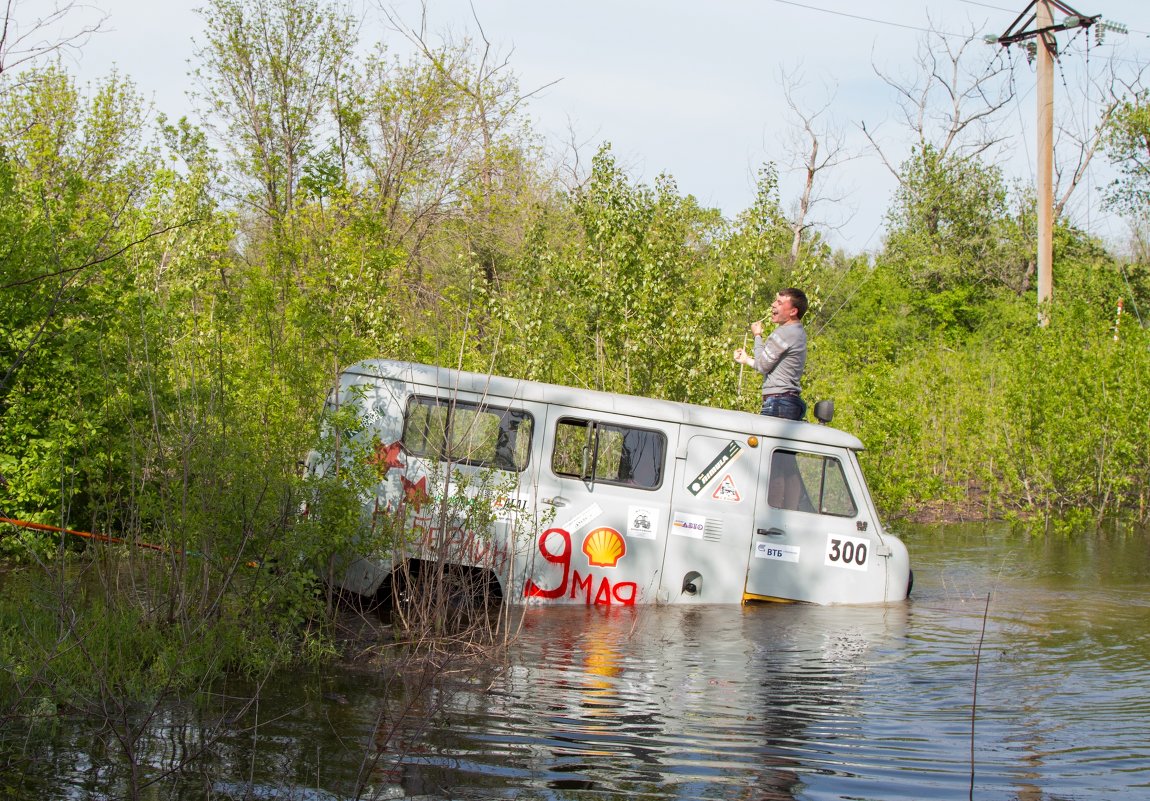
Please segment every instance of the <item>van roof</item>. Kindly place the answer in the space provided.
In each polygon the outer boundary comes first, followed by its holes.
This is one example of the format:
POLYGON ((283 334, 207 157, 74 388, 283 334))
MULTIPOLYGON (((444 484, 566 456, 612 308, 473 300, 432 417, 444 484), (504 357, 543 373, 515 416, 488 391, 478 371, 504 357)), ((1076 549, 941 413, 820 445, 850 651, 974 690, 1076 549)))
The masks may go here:
POLYGON ((595 390, 458 370, 416 363, 383 359, 359 361, 342 372, 345 377, 391 378, 417 385, 451 388, 494 398, 556 404, 592 411, 606 412, 737 432, 744 434, 862 450, 864 446, 856 436, 828 426, 789 420, 746 412, 595 390))

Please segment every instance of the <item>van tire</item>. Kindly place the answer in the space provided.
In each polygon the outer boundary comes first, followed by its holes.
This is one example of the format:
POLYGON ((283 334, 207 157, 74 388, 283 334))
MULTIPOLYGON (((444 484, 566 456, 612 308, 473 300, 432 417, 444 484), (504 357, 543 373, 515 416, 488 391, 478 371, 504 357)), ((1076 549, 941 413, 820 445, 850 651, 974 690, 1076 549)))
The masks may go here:
POLYGON ((393 570, 381 587, 379 593, 393 609, 398 605, 410 610, 412 605, 425 604, 459 613, 473 613, 499 606, 503 600, 502 588, 495 574, 488 569, 450 564, 440 567, 433 563, 414 559, 393 570))

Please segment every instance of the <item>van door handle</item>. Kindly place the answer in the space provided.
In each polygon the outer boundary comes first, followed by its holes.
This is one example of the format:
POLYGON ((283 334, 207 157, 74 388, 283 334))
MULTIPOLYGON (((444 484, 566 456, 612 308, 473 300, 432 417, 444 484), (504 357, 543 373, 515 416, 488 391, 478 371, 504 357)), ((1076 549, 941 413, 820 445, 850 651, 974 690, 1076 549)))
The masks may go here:
POLYGON ((768 529, 757 529, 756 534, 759 536, 781 536, 786 533, 781 529, 775 527, 768 529))
POLYGON ((552 498, 542 498, 540 502, 557 507, 561 507, 566 506, 568 502, 567 499, 560 496, 556 496, 552 498))

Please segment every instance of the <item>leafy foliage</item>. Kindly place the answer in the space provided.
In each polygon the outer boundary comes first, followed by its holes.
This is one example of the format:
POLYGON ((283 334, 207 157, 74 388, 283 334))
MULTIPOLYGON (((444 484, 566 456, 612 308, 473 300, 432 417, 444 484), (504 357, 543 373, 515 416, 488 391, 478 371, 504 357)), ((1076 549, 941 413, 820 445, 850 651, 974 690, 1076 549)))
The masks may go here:
POLYGON ((9 494, 7 511, 37 517, 76 514, 89 521, 102 514, 93 488, 116 473, 116 441, 124 431, 113 404, 132 379, 125 361, 132 342, 116 334, 125 322, 137 320, 146 291, 126 264, 125 250, 158 234, 165 221, 146 207, 156 179, 155 152, 142 143, 141 101, 123 80, 114 75, 85 98, 66 74, 53 68, 26 77, 0 100, 0 128, 5 146, 0 156, 0 179, 7 185, 1 202, 6 229, 0 314, 4 321, 0 342, 0 466, 9 494))
POLYGON ((1150 98, 1145 91, 1120 103, 1107 123, 1104 141, 1104 147, 1112 163, 1117 169, 1119 175, 1107 190, 1107 200, 1115 208, 1136 218, 1143 218, 1150 203, 1150 98))
POLYGON ((203 65, 197 72, 212 117, 221 120, 225 140, 243 186, 241 199, 276 223, 295 207, 302 179, 307 176, 313 193, 324 175, 332 181, 332 164, 318 145, 329 102, 329 85, 338 86, 342 67, 354 44, 351 20, 337 13, 334 7, 311 0, 278 0, 274 2, 235 0, 211 0, 202 12, 206 40, 199 53, 203 65))
MULTIPOLYGON (((1007 186, 994 166, 923 146, 908 159, 890 211, 886 247, 875 259, 832 253, 813 235, 794 259, 773 165, 762 167, 753 203, 732 219, 701 205, 664 174, 648 186, 628 175, 605 144, 575 189, 559 184, 528 118, 515 78, 467 41, 425 48, 406 61, 379 50, 359 58, 351 25, 333 6, 311 0, 213 0, 199 68, 206 120, 151 123, 132 83, 115 74, 85 92, 57 66, 28 71, 0 93, 0 512, 7 516, 110 534, 148 549, 104 545, 84 550, 77 539, 0 528, 0 554, 43 571, 60 615, 22 618, 10 604, 0 611, 0 659, 18 694, 58 686, 84 663, 114 681, 103 687, 74 683, 72 697, 112 698, 193 681, 176 657, 187 652, 200 669, 252 671, 324 651, 328 607, 315 582, 331 552, 358 537, 399 535, 361 519, 366 457, 357 453, 335 474, 301 479, 296 462, 321 439, 320 401, 342 366, 367 356, 389 356, 621 392, 756 411, 758 384, 732 364, 731 354, 782 286, 803 286, 811 299, 807 397, 836 399, 838 425, 859 434, 876 500, 888 517, 955 509, 960 514, 1150 513, 1150 409, 1142 391, 1150 371, 1150 340, 1128 313, 1114 329, 1115 302, 1147 308, 1146 265, 1117 265, 1099 244, 1064 223, 1055 232, 1058 288, 1050 327, 1037 328, 1029 279, 1033 198, 1007 186), (39 656, 4 651, 20 625, 39 656), (131 666, 112 647, 119 636, 142 656, 131 666)), ((1139 209, 1141 97, 1115 117, 1108 148, 1126 171, 1113 200, 1139 209)))
POLYGON ((940 154, 928 145, 915 150, 903 167, 893 206, 888 213, 888 237, 882 260, 902 275, 908 287, 914 290, 915 306, 936 328, 970 330, 979 327, 979 307, 995 287, 1005 287, 1021 294, 1027 287, 1027 237, 1022 234, 1021 221, 1011 214, 1008 193, 998 169, 968 157, 940 154))

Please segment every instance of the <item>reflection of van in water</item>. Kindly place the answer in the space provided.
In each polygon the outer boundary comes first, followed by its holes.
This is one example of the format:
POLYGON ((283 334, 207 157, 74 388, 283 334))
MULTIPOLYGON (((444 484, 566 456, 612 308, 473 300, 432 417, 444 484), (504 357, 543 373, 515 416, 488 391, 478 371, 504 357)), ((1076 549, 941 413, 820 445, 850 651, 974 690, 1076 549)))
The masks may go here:
MULTIPOLYGON (((444 553, 461 569, 485 573, 506 601, 593 604, 682 603, 739 603, 752 600, 813 602, 818 604, 899 602, 909 594, 910 568, 905 544, 882 528, 855 456, 862 446, 857 438, 830 427, 732 411, 386 360, 370 360, 345 370, 328 408, 352 406, 358 415, 360 444, 373 443, 383 478, 367 502, 367 513, 399 512, 423 538, 400 554, 357 554, 342 560, 335 580, 343 589, 366 595, 375 594, 395 570, 444 553), (489 531, 467 531, 438 514, 448 474, 454 483, 488 496, 495 515, 489 531)), ((313 459, 312 471, 326 469, 313 459)))

